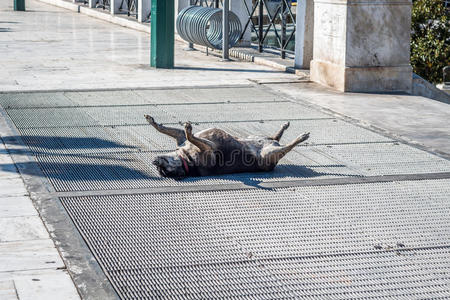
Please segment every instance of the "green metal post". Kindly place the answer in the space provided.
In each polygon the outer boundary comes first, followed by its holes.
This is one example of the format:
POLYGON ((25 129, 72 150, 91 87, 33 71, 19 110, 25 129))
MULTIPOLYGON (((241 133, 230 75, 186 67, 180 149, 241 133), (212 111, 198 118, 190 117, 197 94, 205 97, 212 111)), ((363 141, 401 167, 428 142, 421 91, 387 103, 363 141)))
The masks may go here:
POLYGON ((174 66, 174 0, 152 0, 151 15, 151 66, 158 68, 173 68, 174 66))
POLYGON ((14 11, 25 11, 25 0, 14 0, 14 11))

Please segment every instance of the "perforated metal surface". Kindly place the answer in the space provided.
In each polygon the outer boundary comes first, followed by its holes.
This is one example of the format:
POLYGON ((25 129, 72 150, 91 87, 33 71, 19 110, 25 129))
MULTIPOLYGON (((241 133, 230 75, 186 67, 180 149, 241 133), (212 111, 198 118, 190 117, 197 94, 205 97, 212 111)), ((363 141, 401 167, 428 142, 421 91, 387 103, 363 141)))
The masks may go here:
POLYGON ((329 118, 329 116, 301 105, 288 102, 269 102, 265 103, 236 103, 189 105, 172 105, 168 106, 159 105, 158 107, 173 115, 180 121, 205 122, 210 122, 214 121, 221 122, 239 121, 260 120, 308 119, 329 118))
POLYGON ((403 254, 403 249, 416 245, 417 236, 421 235, 421 241, 429 246, 442 237, 441 233, 447 231, 450 214, 433 209, 424 210, 424 205, 432 206, 443 198, 432 190, 430 185, 437 185, 448 195, 450 180, 439 182, 404 182, 402 188, 410 192, 402 194, 402 189, 394 195, 393 206, 403 205, 403 214, 410 215, 412 228, 424 227, 424 232, 398 230, 399 222, 387 219, 376 213, 370 216, 371 207, 379 208, 380 212, 401 218, 396 208, 390 211, 384 207, 387 203, 381 192, 394 192, 396 183, 379 184, 373 196, 360 193, 373 186, 361 185, 347 187, 349 195, 360 195, 350 199, 343 191, 344 187, 330 187, 332 192, 318 188, 296 188, 250 191, 227 191, 98 197, 69 197, 62 200, 113 281, 126 298, 158 296, 165 298, 177 297, 192 299, 203 297, 261 297, 269 299, 307 297, 318 299, 367 299, 381 296, 392 299, 445 298, 450 296, 448 281, 448 242, 433 250, 440 258, 427 268, 423 265, 425 259, 420 248, 403 254), (366 203, 368 208, 353 207, 356 215, 347 214, 348 204, 338 205, 338 199, 346 200, 366 203), (377 218, 382 219, 383 227, 377 229, 382 235, 374 236, 376 230, 363 224, 377 218), (412 224, 413 219, 419 219, 442 220, 434 222, 412 224), (410 194, 416 194, 417 201, 410 201, 410 194), (391 234, 398 238, 392 246, 391 234))
POLYGON ((217 88, 213 89, 214 93, 211 93, 211 88, 177 89, 169 90, 127 90, 105 91, 81 92, 52 92, 30 93, 20 93, 0 94, 0 105, 6 109, 15 108, 48 107, 83 106, 102 106, 156 104, 175 104, 198 103, 255 102, 260 102, 287 101, 278 96, 254 87, 238 87, 233 89, 227 88, 217 88))
POLYGON ((145 148, 142 147, 138 148, 134 143, 128 143, 127 139, 122 139, 114 134, 117 132, 110 128, 100 127, 54 127, 52 128, 33 128, 21 129, 22 137, 24 141, 35 154, 47 155, 58 154, 62 155, 67 154, 85 154, 100 153, 123 152, 137 151, 145 148))
POLYGON ((205 88, 184 89, 162 90, 141 90, 123 91, 79 92, 67 92, 63 94, 77 105, 84 106, 100 106, 123 105, 156 104, 180 104, 234 102, 267 102, 280 101, 280 97, 263 91, 257 88, 240 87, 235 89, 225 88, 218 88, 214 89, 214 93, 211 93, 211 89, 205 88))
POLYGON ((8 114, 14 122, 17 128, 21 129, 24 128, 53 127, 69 127, 92 126, 98 126, 99 123, 81 110, 77 108, 39 108, 30 109, 7 109, 8 114))
MULTIPOLYGON (((0 102, 22 135, 23 140, 34 154, 44 174, 52 184, 69 214, 118 292, 125 299, 209 299, 214 298, 269 299, 450 299, 450 179, 410 181, 412 175, 433 173, 450 172, 450 161, 396 142, 391 139, 342 121, 308 107, 288 102, 258 88, 195 89, 12 94, 0 95, 0 102), (178 122, 193 121, 194 131, 217 127, 239 137, 251 135, 273 135, 287 119, 292 123, 280 142, 285 143, 305 132, 311 132, 311 138, 284 157, 273 172, 192 178, 177 181, 160 177, 151 162, 158 155, 175 149, 175 142, 147 125, 143 114, 150 114, 159 122, 180 126, 178 122), (369 176, 407 174, 390 178, 391 182, 361 183, 369 176), (324 186, 331 177, 335 185, 324 186), (356 185, 353 178, 362 179, 356 185), (313 186, 313 182, 320 182, 321 186, 313 186)), ((14 137, 3 137, 5 143, 16 143, 14 137)))
POLYGON ((410 146, 398 143, 387 143, 372 145, 368 144, 352 145, 338 145, 318 146, 317 150, 326 155, 333 157, 347 166, 356 168, 368 176, 378 175, 399 174, 429 173, 436 172, 445 172, 450 171, 450 161, 412 147, 410 146))
POLYGON ((300 153, 293 151, 279 164, 273 172, 259 173, 244 173, 231 175, 199 177, 193 177, 180 181, 161 177, 151 162, 162 152, 134 152, 124 151, 97 153, 89 153, 89 149, 83 153, 78 152, 70 153, 35 154, 43 172, 53 184, 57 191, 74 191, 107 190, 146 188, 152 187, 201 186, 220 184, 241 183, 253 186, 261 182, 298 180, 299 179, 319 179, 352 176, 361 176, 357 171, 346 167, 308 149, 299 149, 300 153))
POLYGON ((450 192, 450 180, 435 180, 431 181, 380 183, 371 184, 369 189, 366 185, 349 185, 315 188, 298 188, 297 192, 303 196, 313 200, 320 205, 340 218, 344 219, 368 233, 384 247, 400 248, 405 247, 422 247, 450 245, 450 192))
MULTIPOLYGON (((280 142, 283 144, 288 143, 300 135, 306 132, 310 132, 311 136, 309 140, 300 146, 309 145, 325 145, 367 143, 369 144, 389 142, 393 140, 380 135, 338 120, 328 119, 326 120, 302 120, 290 121, 290 127, 285 132, 280 142)), ((156 131, 152 126, 120 126, 107 130, 114 136, 120 136, 120 141, 136 147, 141 147, 147 150, 173 150, 175 143, 173 139, 156 131)), ((215 127, 223 130, 237 137, 243 138, 254 135, 269 136, 273 136, 285 122, 281 121, 268 121, 260 122, 256 121, 254 122, 216 123, 201 123, 192 125, 195 133, 208 128, 215 127)), ((182 129, 182 125, 171 125, 174 127, 182 129)))
POLYGON ((291 289, 298 299, 430 299, 450 299, 449 285, 440 276, 436 276, 418 264, 406 259, 397 253, 393 252, 380 252, 378 253, 364 253, 344 255, 311 257, 273 260, 263 262, 264 267, 284 285, 291 289))
POLYGON ((73 102, 68 99, 63 93, 13 93, 9 94, 0 94, 0 104, 4 109, 19 108, 44 107, 74 106, 73 102))

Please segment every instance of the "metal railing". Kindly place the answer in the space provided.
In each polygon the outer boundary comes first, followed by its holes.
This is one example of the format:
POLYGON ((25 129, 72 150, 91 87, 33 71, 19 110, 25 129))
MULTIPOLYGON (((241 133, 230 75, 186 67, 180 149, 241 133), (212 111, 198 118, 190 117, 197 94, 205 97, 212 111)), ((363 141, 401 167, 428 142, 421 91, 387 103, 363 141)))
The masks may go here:
MULTIPOLYGON (((295 17, 292 11, 292 3, 297 1, 287 0, 252 0, 252 7, 247 4, 248 0, 242 0, 247 13, 248 18, 246 23, 243 27, 242 33, 239 39, 241 41, 248 27, 251 27, 252 37, 252 44, 257 46, 259 52, 270 49, 280 53, 281 58, 286 58, 286 54, 294 54, 295 42, 295 34, 296 28, 295 17)), ((192 5, 217 8, 222 7, 222 0, 191 0, 192 5)))
POLYGON ((122 0, 120 5, 119 10, 120 12, 124 12, 128 15, 126 16, 135 16, 137 20, 138 16, 138 9, 137 0, 122 0))
POLYGON ((243 29, 241 40, 249 25, 252 31, 252 42, 256 43, 258 47, 258 51, 261 52, 266 48, 276 49, 280 52, 281 58, 285 58, 287 53, 294 53, 295 34, 296 28, 295 17, 292 11, 292 0, 252 0, 252 7, 249 7, 245 0, 243 0, 248 14, 248 19, 243 29))
POLYGON ((222 7, 222 0, 192 0, 192 5, 207 7, 216 8, 222 7))
POLYGON ((96 8, 103 8, 104 10, 107 9, 109 10, 110 8, 110 0, 99 0, 96 5, 96 8))

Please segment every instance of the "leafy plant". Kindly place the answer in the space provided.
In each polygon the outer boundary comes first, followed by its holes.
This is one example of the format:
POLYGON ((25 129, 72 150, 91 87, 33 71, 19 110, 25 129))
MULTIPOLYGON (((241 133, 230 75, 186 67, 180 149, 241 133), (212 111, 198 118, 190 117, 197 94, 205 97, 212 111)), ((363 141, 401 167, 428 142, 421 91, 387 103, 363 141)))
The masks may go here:
POLYGON ((411 63, 415 73, 431 82, 436 83, 442 82, 442 71, 443 67, 450 65, 450 24, 449 11, 445 8, 442 0, 413 0, 412 15, 411 57, 411 63))

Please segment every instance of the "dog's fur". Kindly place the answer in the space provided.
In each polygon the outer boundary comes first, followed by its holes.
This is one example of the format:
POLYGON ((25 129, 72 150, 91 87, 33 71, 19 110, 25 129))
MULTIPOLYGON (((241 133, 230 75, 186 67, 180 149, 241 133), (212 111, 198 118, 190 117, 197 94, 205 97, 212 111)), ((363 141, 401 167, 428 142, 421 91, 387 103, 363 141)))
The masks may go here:
POLYGON ((176 140, 177 144, 177 150, 173 152, 163 155, 157 157, 153 162, 162 176, 180 179, 189 176, 203 176, 244 172, 272 171, 280 159, 297 145, 309 138, 309 133, 305 133, 286 145, 280 145, 279 141, 284 131, 289 127, 289 123, 284 124, 280 130, 272 137, 263 137, 253 136, 243 139, 237 138, 220 129, 214 128, 204 130, 192 135, 192 125, 188 122, 184 124, 184 130, 167 127, 161 124, 156 123, 151 116, 145 115, 146 120, 157 130, 162 133, 170 136, 176 140))

